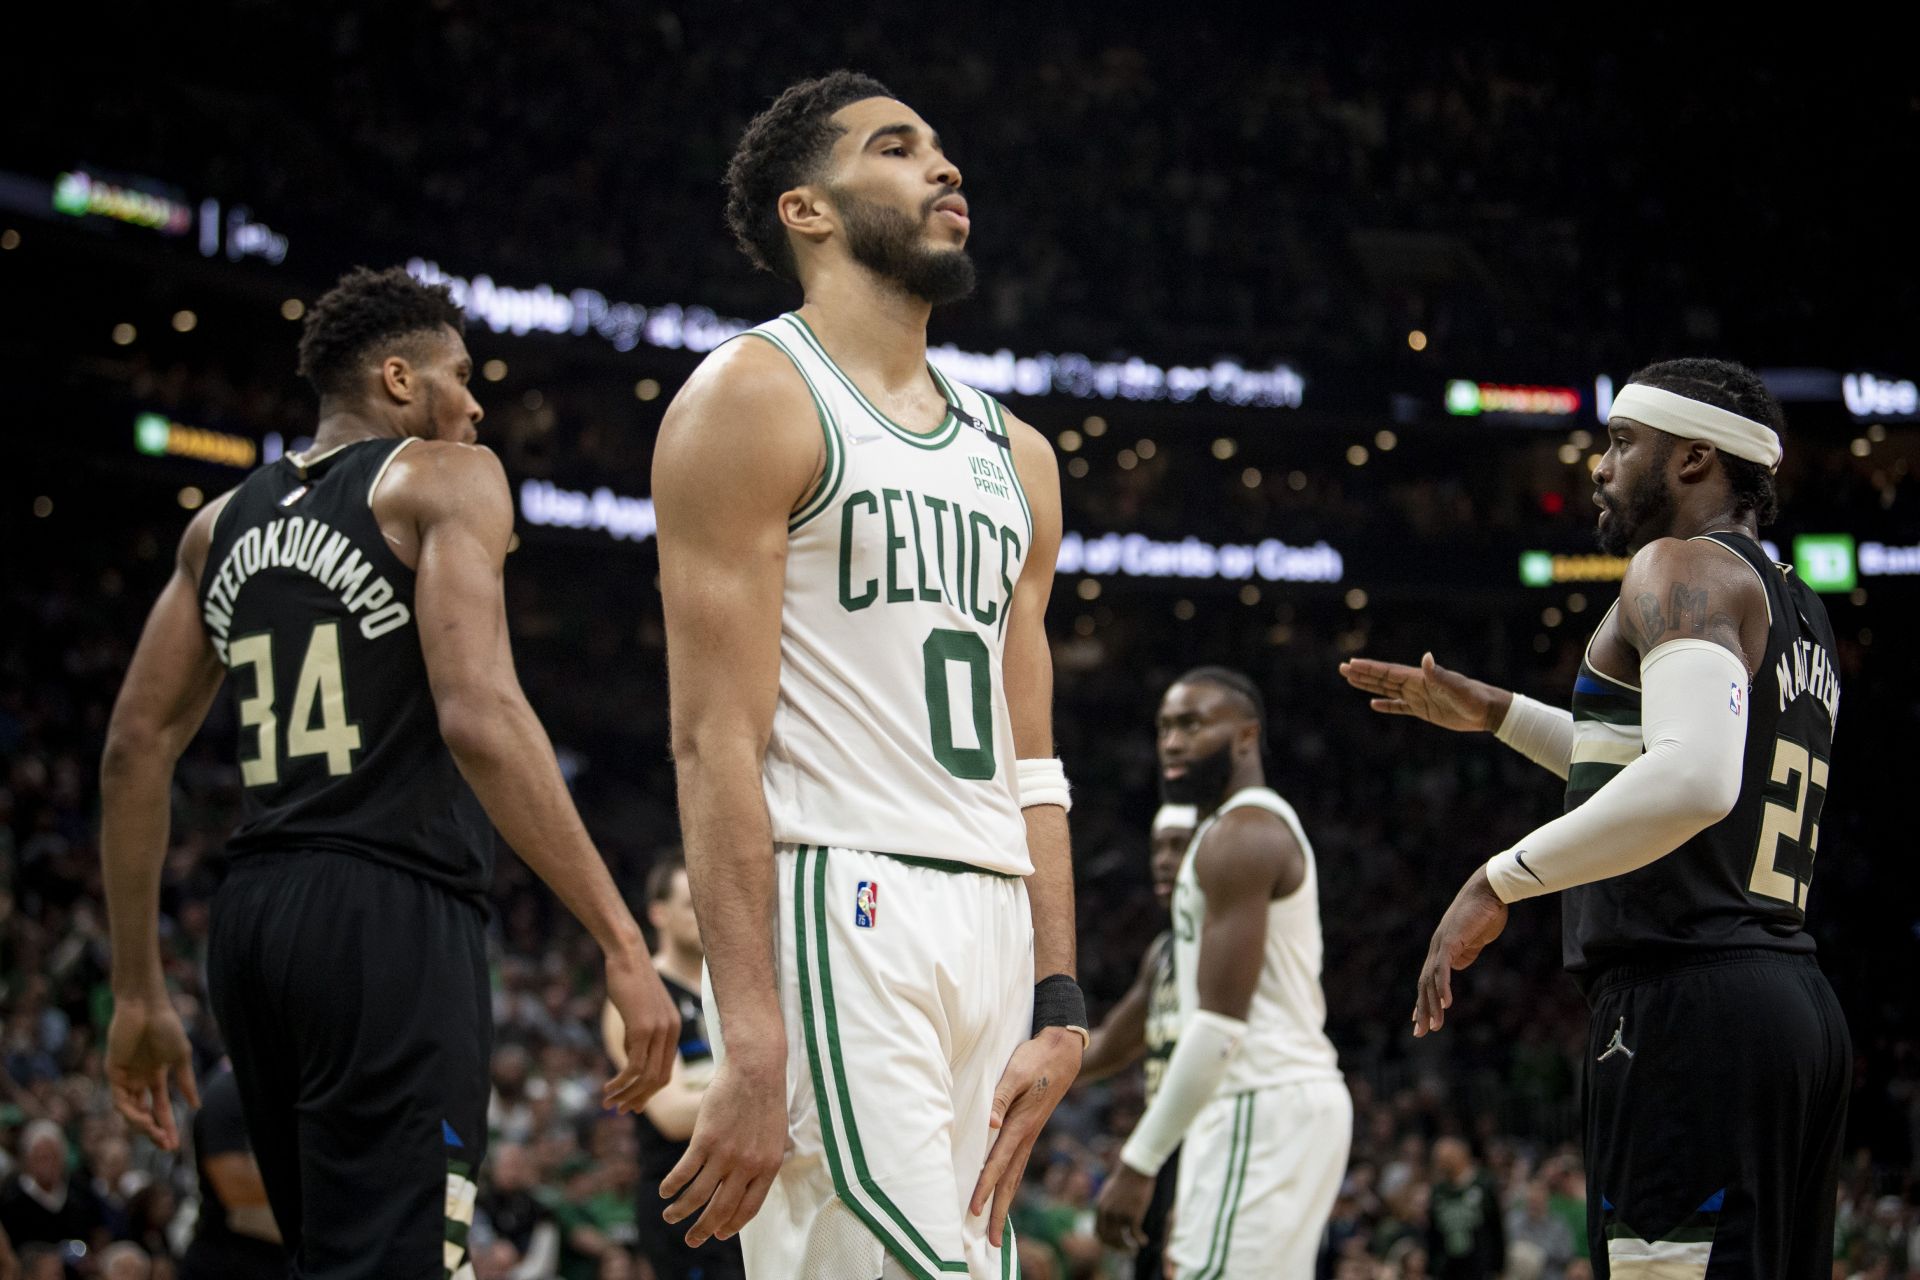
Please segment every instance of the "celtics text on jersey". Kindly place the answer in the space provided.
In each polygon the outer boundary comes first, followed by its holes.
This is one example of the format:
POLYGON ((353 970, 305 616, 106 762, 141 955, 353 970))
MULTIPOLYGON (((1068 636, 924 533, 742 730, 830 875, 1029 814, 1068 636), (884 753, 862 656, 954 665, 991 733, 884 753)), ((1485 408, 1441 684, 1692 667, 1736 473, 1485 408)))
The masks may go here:
POLYGON ((1014 781, 1015 753, 1001 670, 1008 613, 1033 537, 1032 515, 1012 458, 1003 410, 990 397, 929 371, 949 402, 949 412, 932 432, 912 432, 880 412, 827 354, 803 319, 788 313, 737 339, 767 341, 788 356, 808 387, 825 447, 822 479, 791 517, 783 601, 779 690, 762 777, 776 843, 850 848, 952 861, 1012 875, 1031 873, 1014 781))

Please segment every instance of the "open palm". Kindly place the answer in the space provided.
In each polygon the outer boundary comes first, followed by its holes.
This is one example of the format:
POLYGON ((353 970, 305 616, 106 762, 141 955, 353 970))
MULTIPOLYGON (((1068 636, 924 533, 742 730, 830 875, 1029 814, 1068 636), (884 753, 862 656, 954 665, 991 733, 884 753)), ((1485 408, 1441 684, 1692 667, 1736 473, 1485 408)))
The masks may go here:
POLYGON ((1386 714, 1412 716, 1452 731, 1473 732, 1488 730, 1490 712, 1500 690, 1439 665, 1428 652, 1417 667, 1356 657, 1340 664, 1339 673, 1355 688, 1372 695, 1369 704, 1374 711, 1386 714))

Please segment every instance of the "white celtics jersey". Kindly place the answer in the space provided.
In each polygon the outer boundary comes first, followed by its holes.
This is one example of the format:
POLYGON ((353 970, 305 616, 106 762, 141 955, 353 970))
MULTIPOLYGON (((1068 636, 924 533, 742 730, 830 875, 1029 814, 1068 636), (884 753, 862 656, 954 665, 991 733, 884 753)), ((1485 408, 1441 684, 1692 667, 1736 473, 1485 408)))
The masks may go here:
POLYGON ((1247 1033, 1219 1089, 1219 1096, 1278 1085, 1340 1078, 1336 1051, 1325 1033, 1325 1002, 1321 984, 1323 946, 1318 901, 1317 869, 1312 847, 1292 807, 1271 789, 1252 786, 1235 793, 1197 829, 1176 881, 1173 903, 1175 971, 1184 1019, 1198 1009, 1197 984, 1201 927, 1208 906, 1195 872, 1196 855, 1221 814, 1242 807, 1259 807, 1280 816, 1296 840, 1306 861, 1303 881, 1292 893, 1269 904, 1263 962, 1247 1019, 1247 1033))
POLYGON ((823 479, 789 521, 778 700, 762 773, 775 841, 947 860, 1020 876, 1032 872, 1016 793, 1014 742, 1005 698, 1002 659, 1008 610, 1032 539, 1032 516, 1010 455, 1003 413, 990 397, 931 372, 952 406, 936 431, 918 434, 882 415, 830 358, 802 318, 791 312, 750 331, 786 353, 809 386, 826 443, 823 479))

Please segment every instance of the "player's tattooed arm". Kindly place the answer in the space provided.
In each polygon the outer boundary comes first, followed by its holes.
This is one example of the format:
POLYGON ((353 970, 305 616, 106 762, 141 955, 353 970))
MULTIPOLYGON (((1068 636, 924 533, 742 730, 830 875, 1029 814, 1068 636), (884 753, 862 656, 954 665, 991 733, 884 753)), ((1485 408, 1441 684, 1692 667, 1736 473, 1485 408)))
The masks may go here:
POLYGON ((1705 540, 1660 539, 1644 547, 1630 563, 1622 588, 1623 605, 1618 614, 1621 639, 1642 658, 1663 643, 1677 639, 1700 639, 1722 646, 1742 658, 1751 672, 1764 650, 1767 606, 1760 582, 1744 561, 1721 545, 1705 540))

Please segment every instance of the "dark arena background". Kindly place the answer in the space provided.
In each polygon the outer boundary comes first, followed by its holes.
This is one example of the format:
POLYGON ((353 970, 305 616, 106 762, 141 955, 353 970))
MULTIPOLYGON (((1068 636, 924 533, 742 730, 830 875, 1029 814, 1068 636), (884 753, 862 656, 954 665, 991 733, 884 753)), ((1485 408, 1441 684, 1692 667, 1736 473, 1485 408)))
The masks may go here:
MULTIPOLYGON (((1051 611, 1060 753, 1071 775, 1081 977, 1098 1014, 1124 990, 1163 919, 1147 886, 1147 825, 1157 803, 1152 714, 1170 677, 1203 662, 1250 672, 1272 708, 1272 778, 1299 809, 1319 855, 1329 1026, 1357 1105, 1353 1153, 1322 1275, 1425 1277, 1432 1144, 1464 1134, 1513 1213, 1562 1215, 1579 1255, 1508 1275, 1587 1276, 1579 1120, 1587 1009, 1559 967, 1558 906, 1530 901, 1457 990, 1447 1032, 1416 1043, 1407 1022, 1430 931, 1468 871, 1560 808, 1554 781, 1493 740, 1373 715, 1335 672, 1347 655, 1441 662, 1561 705, 1623 567, 1597 553, 1591 492, 1610 396, 1639 365, 1683 354, 1731 357, 1759 370, 1789 416, 1775 553, 1825 596, 1845 687, 1809 917, 1857 1052, 1833 1276, 1920 1275, 1920 942, 1912 820, 1920 563, 1920 272, 1908 186, 1920 157, 1920 77, 1889 33, 1617 24, 1549 35, 1393 20, 1339 24, 1088 6, 954 6, 875 17, 829 6, 435 3, 221 4, 114 17, 113 53, 82 57, 87 31, 9 49, 0 167, 0 363, 8 462, 0 468, 0 1011, 0 1180, 13 1197, 34 1121, 58 1125, 88 1234, 50 1249, 15 1240, 26 1276, 172 1277, 200 1195, 193 1163, 134 1136, 111 1110, 100 1056, 111 1007, 98 837, 103 730, 138 632, 194 510, 312 434, 316 402, 293 368, 303 312, 348 267, 401 265, 464 303, 486 442, 504 461, 518 509, 506 584, 518 667, 591 831, 631 900, 677 835, 649 464, 661 413, 704 352, 797 299, 738 255, 722 222, 722 171, 745 122, 790 80, 844 65, 872 72, 926 115, 967 177, 979 290, 933 318, 934 362, 1003 399, 1055 443, 1067 529, 1051 611)), ((472 1238, 477 1277, 651 1275, 630 1252, 641 1189, 631 1120, 599 1111, 601 982, 593 943, 504 847, 493 891, 494 1143, 472 1238), (499 1206, 556 1226, 555 1269, 522 1267, 499 1206)), ((224 1052, 202 990, 209 903, 239 795, 234 709, 225 692, 177 773, 161 942, 202 1069, 224 1052)), ((1027 1277, 1133 1274, 1091 1236, 1092 1201, 1142 1103, 1137 1072, 1075 1091, 1050 1122, 1015 1213, 1027 1277)))

